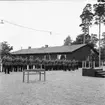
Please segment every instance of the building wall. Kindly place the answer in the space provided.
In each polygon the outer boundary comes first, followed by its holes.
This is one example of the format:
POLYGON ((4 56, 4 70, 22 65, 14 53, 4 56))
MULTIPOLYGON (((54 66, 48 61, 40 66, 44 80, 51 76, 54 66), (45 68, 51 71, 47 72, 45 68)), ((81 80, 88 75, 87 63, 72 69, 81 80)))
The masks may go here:
POLYGON ((36 54, 38 55, 35 54, 34 55, 33 54, 34 58, 44 59, 42 58, 50 59, 54 60, 57 59, 57 54, 36 54))
POLYGON ((57 54, 50 54, 52 60, 56 60, 57 58, 57 54))
MULTIPOLYGON (((86 47, 83 47, 71 53, 67 54, 66 53, 67 59, 75 59, 80 61, 85 60, 86 60, 88 56, 89 56, 91 52, 91 48, 88 46, 84 46, 86 47)), ((97 53, 96 56, 98 56, 97 53)))
MULTIPOLYGON (((62 53, 66 55, 66 59, 69 60, 75 59, 80 61, 85 60, 86 60, 89 55, 91 52, 91 48, 89 46, 85 46, 71 53, 62 53)), ((57 53, 59 54, 56 53, 54 54, 31 54, 29 55, 30 54, 26 55, 20 55, 24 57, 29 57, 27 58, 32 57, 35 59, 37 58, 42 59, 47 55, 48 56, 49 55, 50 57, 50 59, 55 60, 56 60, 58 55, 63 55, 61 54, 57 53)), ((98 56, 96 53, 96 58, 98 56)))
POLYGON ((36 54, 38 55, 33 55, 34 59, 39 58, 39 59, 43 59, 44 58, 44 54, 36 54))
POLYGON ((33 59, 40 58, 38 59, 43 59, 45 54, 21 54, 17 55, 13 55, 16 56, 20 56, 24 58, 31 58, 32 56, 33 59))
POLYGON ((66 59, 69 60, 75 59, 80 61, 85 60, 86 60, 89 55, 91 52, 91 48, 87 46, 85 46, 81 48, 71 53, 72 52, 68 53, 65 53, 61 54, 57 53, 59 54, 55 53, 57 54, 49 54, 51 55, 51 59, 55 60, 56 58, 57 60, 57 55, 66 55, 66 59))
POLYGON ((27 57, 28 58, 33 57, 35 60, 37 58, 42 59, 46 58, 47 60, 49 58, 53 60, 57 59, 57 54, 26 54, 28 55, 24 54, 26 55, 15 55, 17 56, 21 56, 25 58, 27 57))

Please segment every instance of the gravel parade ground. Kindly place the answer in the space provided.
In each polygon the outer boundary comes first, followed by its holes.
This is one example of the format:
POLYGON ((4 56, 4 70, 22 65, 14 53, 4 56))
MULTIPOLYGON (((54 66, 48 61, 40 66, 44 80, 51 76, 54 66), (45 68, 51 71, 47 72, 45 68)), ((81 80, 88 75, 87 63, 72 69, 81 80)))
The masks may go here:
POLYGON ((30 78, 30 83, 25 82, 24 84, 22 81, 23 77, 22 72, 12 72, 9 74, 0 73, 0 105, 105 105, 105 78, 87 77, 82 76, 82 71, 80 68, 79 70, 71 71, 47 71, 46 74, 46 81, 39 81, 39 76, 37 75, 31 75, 30 78))

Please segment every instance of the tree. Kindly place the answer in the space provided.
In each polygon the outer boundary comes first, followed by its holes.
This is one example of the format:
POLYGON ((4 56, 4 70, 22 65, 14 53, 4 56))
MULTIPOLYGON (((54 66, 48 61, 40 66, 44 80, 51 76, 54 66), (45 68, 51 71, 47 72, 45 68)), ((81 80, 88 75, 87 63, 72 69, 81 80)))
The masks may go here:
POLYGON ((82 32, 83 30, 84 36, 83 43, 85 43, 85 38, 86 40, 85 36, 88 34, 89 36, 89 27, 90 27, 92 23, 93 17, 94 16, 92 12, 92 8, 91 4, 87 4, 83 10, 82 15, 81 13, 80 17, 82 21, 82 24, 81 22, 80 27, 82 27, 82 32))
MULTIPOLYGON (((85 40, 85 44, 88 44, 92 46, 92 47, 96 47, 97 41, 98 41, 97 34, 91 34, 91 36, 87 34, 85 37, 86 39, 85 40)), ((84 34, 81 34, 77 36, 76 39, 72 44, 83 44, 84 36, 84 34)))
POLYGON ((105 2, 105 0, 96 0, 99 2, 105 2))
POLYGON ((101 46, 101 60, 104 60, 105 62, 105 32, 102 33, 101 46))
POLYGON ((105 48, 105 32, 102 33, 101 43, 101 47, 104 48, 105 48))
POLYGON ((94 9, 95 23, 95 24, 100 25, 102 24, 100 23, 105 23, 105 2, 104 4, 100 3, 99 4, 95 4, 93 5, 94 9))
POLYGON ((91 38, 90 43, 93 47, 97 47, 97 45, 96 45, 98 41, 97 34, 91 34, 91 38))
POLYGON ((98 3, 100 4, 95 4, 93 5, 94 9, 95 20, 95 24, 99 25, 99 66, 101 66, 101 48, 100 47, 101 41, 100 37, 101 33, 101 23, 105 23, 105 3, 98 3))
POLYGON ((10 51, 13 50, 13 46, 11 46, 5 41, 1 43, 1 50, 0 55, 1 53, 1 59, 5 56, 10 55, 10 51))
POLYGON ((73 44, 72 43, 71 37, 69 36, 68 35, 64 41, 64 46, 69 45, 73 44))
MULTIPOLYGON (((81 34, 77 36, 76 39, 72 44, 83 44, 84 38, 84 34, 81 34)), ((85 42, 86 44, 90 43, 91 36, 87 34, 85 37, 85 42)))

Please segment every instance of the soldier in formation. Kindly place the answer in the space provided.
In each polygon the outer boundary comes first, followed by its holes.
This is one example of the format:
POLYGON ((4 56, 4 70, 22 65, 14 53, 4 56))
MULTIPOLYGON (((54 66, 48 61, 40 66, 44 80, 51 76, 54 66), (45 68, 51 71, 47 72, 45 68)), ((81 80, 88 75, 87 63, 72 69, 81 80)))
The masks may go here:
POLYGON ((21 58, 17 57, 19 58, 12 58, 6 57, 8 58, 5 58, 3 63, 4 67, 5 74, 7 71, 8 73, 13 70, 14 71, 22 71, 22 70, 27 68, 27 64, 28 65, 32 67, 34 65, 37 67, 35 68, 40 68, 40 65, 42 65, 42 68, 46 69, 47 71, 50 70, 48 71, 55 70, 62 70, 66 71, 69 70, 69 71, 73 70, 73 71, 77 69, 78 69, 79 65, 78 66, 78 61, 76 60, 57 60, 59 59, 55 60, 43 60, 37 59, 33 60, 35 59, 28 59, 19 57, 21 58))

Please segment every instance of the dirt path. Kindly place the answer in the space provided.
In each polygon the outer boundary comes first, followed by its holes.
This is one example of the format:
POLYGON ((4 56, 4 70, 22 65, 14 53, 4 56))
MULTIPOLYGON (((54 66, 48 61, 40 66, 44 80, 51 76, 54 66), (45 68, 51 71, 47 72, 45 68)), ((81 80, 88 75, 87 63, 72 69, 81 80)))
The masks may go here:
POLYGON ((105 105, 105 78, 84 77, 80 74, 82 74, 81 69, 77 70, 79 71, 66 71, 68 72, 60 71, 47 71, 47 80, 46 82, 42 81, 38 81, 38 79, 39 79, 37 75, 33 76, 33 74, 30 78, 30 80, 31 80, 29 84, 27 83, 22 83, 22 73, 20 72, 16 72, 8 74, 0 73, 0 105, 105 105))

